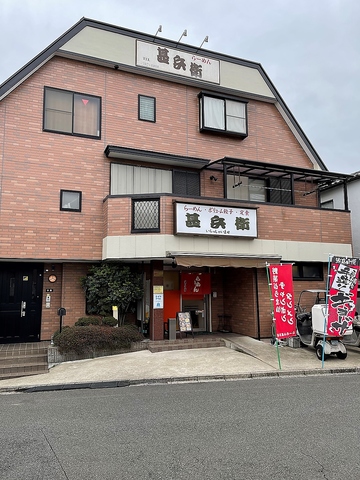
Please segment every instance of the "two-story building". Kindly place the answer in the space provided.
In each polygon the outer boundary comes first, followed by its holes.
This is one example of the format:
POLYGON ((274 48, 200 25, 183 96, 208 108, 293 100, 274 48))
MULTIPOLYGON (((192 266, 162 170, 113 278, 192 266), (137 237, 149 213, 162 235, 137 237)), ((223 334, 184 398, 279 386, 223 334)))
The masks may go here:
POLYGON ((344 185, 349 176, 328 171, 260 64, 151 35, 83 18, 53 43, 0 86, 0 342, 48 340, 59 326, 58 307, 66 308, 65 325, 71 325, 86 312, 86 303, 79 279, 88 273, 89 266, 100 261, 121 261, 143 274, 145 295, 138 306, 137 319, 140 325, 149 320, 150 339, 163 339, 165 322, 179 311, 190 311, 195 331, 210 332, 224 329, 257 338, 270 337, 272 316, 266 265, 283 262, 292 263, 296 291, 324 286, 329 254, 352 255, 350 216, 346 202, 341 210, 320 209, 319 189, 335 180, 344 185))

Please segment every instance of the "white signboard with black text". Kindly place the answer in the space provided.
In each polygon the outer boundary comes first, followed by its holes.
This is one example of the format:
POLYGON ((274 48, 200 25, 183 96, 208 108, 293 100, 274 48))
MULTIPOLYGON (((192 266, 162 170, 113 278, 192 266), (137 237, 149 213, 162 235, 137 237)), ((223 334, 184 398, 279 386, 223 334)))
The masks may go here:
POLYGON ((253 208, 237 208, 226 206, 216 206, 197 204, 175 203, 176 227, 175 234, 206 235, 216 236, 257 237, 257 210, 253 208))
POLYGON ((214 83, 219 84, 220 72, 220 64, 218 60, 211 59, 197 54, 189 53, 167 47, 141 41, 137 41, 136 62, 137 65, 156 70, 214 83))

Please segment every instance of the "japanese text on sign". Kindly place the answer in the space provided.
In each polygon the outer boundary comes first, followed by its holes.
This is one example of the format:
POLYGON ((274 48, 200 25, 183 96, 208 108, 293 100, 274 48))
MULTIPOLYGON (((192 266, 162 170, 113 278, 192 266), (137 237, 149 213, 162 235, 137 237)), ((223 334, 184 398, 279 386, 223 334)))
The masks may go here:
POLYGON ((177 50, 147 42, 137 41, 137 49, 136 64, 140 66, 197 79, 219 84, 219 73, 220 65, 219 61, 198 55, 177 50))
POLYGON ((351 329, 355 313, 355 306, 357 295, 357 290, 359 271, 359 258, 335 257, 332 258, 330 273, 330 283, 328 307, 327 334, 333 336, 341 336, 345 334, 347 330, 351 329))
POLYGON ((274 312, 274 316, 276 331, 276 335, 278 339, 286 338, 296 336, 296 330, 295 313, 293 297, 292 265, 290 264, 285 264, 283 265, 270 265, 270 281, 274 312))
POLYGON ((193 235, 241 236, 244 237, 257 237, 257 213, 256 209, 246 208, 238 208, 217 206, 190 204, 176 203, 176 233, 185 233, 193 235))

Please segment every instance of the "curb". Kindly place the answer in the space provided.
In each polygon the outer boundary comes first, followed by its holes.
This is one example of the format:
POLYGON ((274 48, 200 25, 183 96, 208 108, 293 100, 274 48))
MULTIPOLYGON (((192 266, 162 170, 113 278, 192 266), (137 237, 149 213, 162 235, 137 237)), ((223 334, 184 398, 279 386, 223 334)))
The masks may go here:
POLYGON ((208 375, 194 376, 172 377, 145 379, 110 381, 88 382, 77 383, 59 384, 52 385, 48 384, 32 386, 4 387, 0 387, 0 393, 30 393, 50 391, 60 391, 82 389, 91 389, 116 388, 134 386, 157 385, 188 383, 200 383, 220 381, 234 381, 251 379, 272 378, 288 378, 292 376, 311 376, 341 374, 360 374, 360 367, 351 367, 349 368, 337 368, 326 370, 322 369, 300 370, 294 370, 267 372, 246 373, 231 375, 208 375))

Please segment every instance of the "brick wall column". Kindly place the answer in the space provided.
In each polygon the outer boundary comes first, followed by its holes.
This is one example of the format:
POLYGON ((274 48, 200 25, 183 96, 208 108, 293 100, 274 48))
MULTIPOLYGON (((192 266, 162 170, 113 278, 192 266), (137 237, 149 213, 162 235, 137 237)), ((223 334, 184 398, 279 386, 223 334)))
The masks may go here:
POLYGON ((151 301, 150 333, 150 340, 162 340, 164 337, 164 331, 163 308, 154 308, 153 301, 154 286, 163 286, 163 261, 153 261, 151 264, 151 289, 150 293, 151 301))

